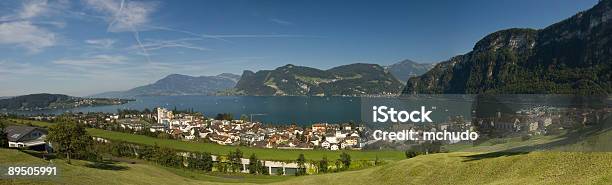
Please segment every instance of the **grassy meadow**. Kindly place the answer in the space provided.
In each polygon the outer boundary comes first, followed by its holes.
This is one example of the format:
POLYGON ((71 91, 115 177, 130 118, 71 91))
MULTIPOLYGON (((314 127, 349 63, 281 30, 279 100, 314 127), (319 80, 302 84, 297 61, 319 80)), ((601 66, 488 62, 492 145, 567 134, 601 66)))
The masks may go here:
MULTIPOLYGON (((58 159, 54 159, 50 161, 58 168, 58 177, 26 179, 0 179, 0 184, 178 184, 212 184, 229 183, 233 184, 250 183, 270 183, 285 180, 292 177, 278 176, 258 176, 246 174, 237 174, 233 175, 223 174, 209 174, 179 169, 168 168, 142 161, 139 161, 134 164, 122 162, 118 162, 101 167, 93 166, 91 162, 78 160, 72 160, 72 164, 67 164, 64 160, 58 159)), ((3 166, 12 165, 47 165, 49 162, 18 150, 6 149, 0 149, 0 162, 3 166)))
MULTIPOLYGON (((368 184, 426 184, 608 184, 612 183, 612 153, 598 152, 581 153, 577 152, 541 152, 505 154, 489 154, 465 152, 454 152, 419 156, 414 158, 391 162, 385 165, 372 168, 335 173, 295 177, 289 176, 256 176, 245 174, 230 175, 226 174, 202 173, 193 171, 163 167, 145 162, 127 163, 119 162, 112 164, 113 169, 90 167, 91 162, 73 160, 73 164, 66 164, 64 160, 55 159, 51 161, 59 168, 59 177, 44 179, 1 179, 0 184, 178 184, 269 184, 368 184)), ((0 164, 6 165, 17 164, 33 164, 46 165, 48 162, 17 150, 0 149, 0 164)))
POLYGON ((378 184, 603 184, 612 184, 612 153, 594 152, 589 153, 569 152, 535 152, 524 154, 484 154, 463 152, 426 155, 391 163, 383 166, 356 171, 343 172, 336 174, 328 174, 299 177, 277 183, 281 184, 370 184, 374 182, 378 184))

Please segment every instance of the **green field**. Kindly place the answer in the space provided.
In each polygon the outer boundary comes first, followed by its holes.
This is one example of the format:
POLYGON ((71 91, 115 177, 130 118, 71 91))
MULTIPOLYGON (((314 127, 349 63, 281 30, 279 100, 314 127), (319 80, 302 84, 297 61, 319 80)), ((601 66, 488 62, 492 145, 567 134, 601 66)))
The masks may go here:
MULTIPOLYGON (((91 167, 91 162, 76 160, 72 160, 72 164, 68 164, 63 160, 55 159, 51 162, 58 167, 58 177, 31 179, 0 179, 0 184, 178 184, 212 184, 229 183, 233 184, 240 183, 268 183, 282 181, 292 177, 278 176, 257 176, 245 174, 237 174, 233 175, 221 174, 208 174, 164 167, 145 162, 136 162, 136 164, 122 163, 120 162, 112 164, 106 168, 99 168, 91 167)), ((3 166, 14 165, 47 165, 49 162, 38 158, 17 150, 5 149, 0 149, 0 162, 3 166)))
MULTIPOLYGON (((585 153, 573 152, 534 152, 526 154, 507 155, 484 154, 459 152, 454 153, 426 155, 404 160, 391 162, 382 166, 360 170, 318 175, 295 177, 236 175, 207 174, 191 171, 162 167, 145 162, 133 164, 121 163, 112 164, 120 169, 111 170, 88 167, 86 161, 73 160, 73 164, 67 164, 62 160, 53 160, 54 164, 59 167, 60 177, 48 179, 34 179, 0 180, 0 184, 178 184, 219 184, 228 183, 232 184, 255 183, 294 184, 410 184, 608 184, 612 183, 612 153, 594 152, 585 153)), ((17 164, 35 164, 46 165, 46 161, 16 150, 0 149, 0 164, 6 165, 17 164)))
POLYGON ((36 121, 20 119, 8 119, 9 121, 17 124, 21 124, 30 125, 38 127, 48 127, 54 124, 54 123, 45 122, 41 121, 36 121))
POLYGON ((534 152, 529 154, 505 155, 478 155, 474 153, 455 153, 427 155, 391 163, 384 166, 335 174, 316 175, 299 177, 278 183, 281 184, 370 184, 374 183, 379 184, 612 184, 612 153, 549 152, 534 152))

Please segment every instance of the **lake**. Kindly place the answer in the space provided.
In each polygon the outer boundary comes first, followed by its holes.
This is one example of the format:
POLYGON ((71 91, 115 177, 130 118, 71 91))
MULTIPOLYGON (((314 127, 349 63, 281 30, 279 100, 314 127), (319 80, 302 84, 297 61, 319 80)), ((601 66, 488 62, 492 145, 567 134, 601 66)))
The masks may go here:
POLYGON ((164 107, 168 109, 187 110, 193 110, 197 112, 201 112, 208 117, 213 117, 219 113, 231 113, 238 119, 242 114, 249 115, 253 115, 253 119, 264 123, 279 124, 289 124, 293 123, 302 124, 310 124, 318 122, 341 123, 339 122, 358 121, 360 118, 360 98, 356 97, 316 97, 294 96, 150 96, 148 97, 137 97, 136 100, 123 105, 119 105, 88 107, 82 107, 70 109, 45 110, 31 111, 14 111, 11 113, 28 114, 60 114, 66 112, 100 112, 115 113, 119 109, 131 109, 142 110, 146 108, 152 109, 158 107, 164 107))
MULTIPOLYGON (((313 123, 325 122, 329 123, 366 122, 371 121, 372 107, 383 105, 394 107, 398 110, 419 110, 421 106, 433 111, 431 115, 434 122, 443 122, 454 116, 460 115, 467 119, 471 119, 474 95, 446 95, 434 96, 427 95, 423 96, 413 96, 405 98, 379 98, 345 97, 334 96, 328 97, 284 96, 161 96, 139 97, 134 101, 121 105, 86 107, 67 109, 28 111, 10 111, 13 113, 30 115, 39 114, 60 114, 66 112, 100 112, 115 113, 119 109, 131 109, 142 110, 146 108, 152 109, 158 107, 164 107, 168 109, 191 110, 202 113, 207 116, 212 117, 219 113, 232 113, 236 119, 243 115, 252 115, 253 120, 273 124, 288 124, 295 123, 301 125, 309 125, 313 123)), ((504 111, 514 111, 525 106, 544 105, 564 107, 575 103, 570 98, 563 96, 539 95, 513 95, 509 98, 496 96, 497 101, 484 110, 489 110, 493 113, 504 110, 499 108, 513 107, 504 111)), ((604 107, 609 107, 610 99, 604 99, 604 107)))

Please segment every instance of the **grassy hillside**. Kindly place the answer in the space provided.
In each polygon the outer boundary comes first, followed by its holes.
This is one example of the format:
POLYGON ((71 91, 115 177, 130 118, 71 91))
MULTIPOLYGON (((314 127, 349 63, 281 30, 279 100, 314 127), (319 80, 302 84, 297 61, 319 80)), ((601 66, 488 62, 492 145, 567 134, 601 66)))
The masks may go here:
MULTIPOLYGON (((544 152, 535 152, 527 154, 505 155, 498 155, 470 153, 460 153, 435 154, 394 162, 378 167, 355 171, 351 171, 329 174, 294 177, 237 175, 212 175, 177 169, 161 167, 147 163, 128 164, 124 163, 113 164, 115 170, 88 167, 89 162, 75 161, 70 166, 61 160, 52 160, 60 169, 60 177, 48 179, 37 179, 0 180, 0 184, 128 184, 220 184, 229 182, 233 184, 252 183, 299 184, 371 184, 375 182, 379 184, 608 184, 612 183, 612 153, 544 152)), ((47 164, 45 161, 16 150, 0 149, 0 164, 47 164)))
POLYGON ((427 155, 392 163, 384 166, 357 171, 353 171, 334 174, 317 175, 301 177, 277 183, 281 184, 370 184, 374 181, 378 184, 608 184, 612 183, 612 153, 589 153, 567 152, 533 152, 535 153, 512 155, 479 155, 472 153, 456 153, 427 155))
MULTIPOLYGON (((244 174, 234 175, 216 175, 193 172, 186 170, 167 168, 144 162, 136 162, 136 164, 122 163, 118 163, 112 164, 103 168, 91 166, 90 162, 75 160, 70 164, 66 164, 64 160, 53 159, 53 163, 58 167, 58 173, 59 177, 32 179, 0 179, 0 184, 178 184, 214 184, 229 183, 233 184, 248 183, 267 183, 281 181, 292 177, 266 176, 256 176, 244 174)), ((17 150, 0 149, 0 164, 5 165, 17 165, 32 164, 47 165, 47 161, 37 158, 17 150)))

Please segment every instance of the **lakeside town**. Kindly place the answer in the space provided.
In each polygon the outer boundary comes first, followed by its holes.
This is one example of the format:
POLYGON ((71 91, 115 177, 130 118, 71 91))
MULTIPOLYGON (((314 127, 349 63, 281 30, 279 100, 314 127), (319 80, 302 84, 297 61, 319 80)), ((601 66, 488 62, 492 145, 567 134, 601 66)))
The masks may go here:
MULTIPOLYGON (((372 129, 367 127, 363 124, 351 123, 332 124, 328 123, 315 123, 309 126, 287 125, 267 125, 257 121, 251 121, 253 115, 241 115, 239 119, 235 119, 230 113, 221 113, 213 117, 206 117, 200 112, 171 110, 161 107, 157 107, 152 110, 146 109, 142 111, 134 110, 120 110, 116 113, 104 113, 98 112, 65 114, 78 122, 86 125, 91 128, 145 135, 160 138, 213 143, 221 145, 259 147, 258 148, 295 149, 310 150, 314 149, 329 150, 348 150, 381 149, 379 140, 375 140, 372 135, 372 129)), ((528 137, 538 135, 557 134, 561 131, 574 125, 585 125, 601 120, 605 112, 610 113, 611 109, 599 110, 581 110, 543 106, 535 106, 520 110, 513 114, 504 114, 498 113, 493 117, 467 119, 462 116, 449 117, 447 121, 434 124, 402 123, 393 123, 389 125, 388 131, 413 130, 418 133, 436 131, 476 131, 502 137, 523 136, 528 137)), ((405 149, 411 145, 423 143, 425 141, 413 141, 404 143, 395 143, 396 146, 388 149, 405 149)), ((28 116, 28 120, 53 121, 57 116, 39 116, 28 116)), ((445 141, 447 145, 455 142, 445 141)))
MULTIPOLYGON (((170 139, 191 142, 213 143, 217 145, 239 146, 261 148, 304 150, 319 150, 340 151, 349 158, 348 164, 336 163, 333 168, 337 170, 347 169, 350 164, 350 156, 343 152, 353 150, 373 150, 388 149, 405 151, 408 158, 423 154, 445 152, 442 146, 462 142, 474 143, 480 141, 458 141, 454 140, 438 141, 406 141, 400 142, 377 140, 372 136, 373 130, 362 124, 348 123, 338 124, 316 123, 309 126, 287 125, 268 125, 252 120, 252 116, 242 115, 237 120, 230 113, 221 113, 213 117, 206 117, 202 113, 191 110, 183 111, 158 107, 153 109, 135 110, 119 110, 115 113, 92 112, 88 113, 67 113, 60 115, 41 115, 25 117, 16 115, 3 115, 5 116, 50 123, 67 119, 73 120, 89 128, 147 136, 162 139, 170 139)), ((524 140, 540 135, 559 135, 565 130, 573 129, 577 126, 584 126, 596 124, 610 116, 612 109, 560 108, 548 106, 533 106, 508 114, 498 113, 491 117, 473 117, 469 120, 461 116, 450 117, 447 121, 435 124, 399 123, 390 125, 388 130, 413 130, 418 133, 437 131, 475 131, 490 138, 519 137, 524 140)), ((314 174, 329 166, 320 167, 321 161, 300 162, 277 160, 259 160, 255 158, 242 158, 242 153, 234 159, 228 159, 240 151, 239 150, 226 156, 208 154, 217 171, 227 171, 223 165, 235 166, 232 172, 251 173, 255 170, 263 174, 291 175, 296 174, 314 174), (259 164, 257 169, 251 168, 255 163, 259 164)), ((9 138, 8 147, 49 152, 56 150, 47 140, 47 129, 34 126, 10 125, 3 130, 9 138)), ((147 146, 113 141, 108 138, 94 136, 93 140, 98 143, 122 150, 118 156, 129 156, 141 158, 148 153, 163 152, 164 149, 152 149, 147 146)), ((186 152, 174 151, 168 156, 181 156, 183 161, 201 154, 186 152)), ((379 164, 377 156, 375 161, 362 161, 362 167, 379 164)))
MULTIPOLYGON (((129 110, 121 110, 116 113, 80 113, 70 115, 77 120, 93 128, 134 133, 169 139, 175 139, 187 141, 199 141, 215 143, 221 145, 246 146, 265 148, 292 149, 361 150, 364 146, 367 139, 365 126, 352 123, 337 124, 321 123, 316 123, 308 127, 302 127, 294 124, 290 125, 265 125, 261 122, 251 121, 251 117, 243 115, 238 119, 234 119, 232 115, 227 113, 219 114, 213 118, 206 117, 200 113, 189 111, 178 111, 159 107, 150 112, 148 108, 143 111, 129 110)), ((28 119, 46 121, 52 121, 55 116, 33 116, 28 119)))

